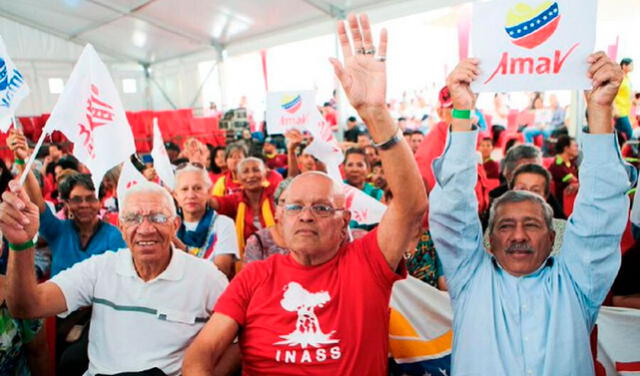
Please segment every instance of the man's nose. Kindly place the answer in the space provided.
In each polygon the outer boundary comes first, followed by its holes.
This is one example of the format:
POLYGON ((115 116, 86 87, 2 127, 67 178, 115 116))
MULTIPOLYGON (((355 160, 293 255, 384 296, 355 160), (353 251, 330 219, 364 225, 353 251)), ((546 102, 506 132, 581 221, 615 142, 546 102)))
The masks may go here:
POLYGON ((518 242, 527 241, 528 239, 528 235, 526 231, 525 230, 524 224, 518 223, 515 227, 512 237, 513 240, 518 242))

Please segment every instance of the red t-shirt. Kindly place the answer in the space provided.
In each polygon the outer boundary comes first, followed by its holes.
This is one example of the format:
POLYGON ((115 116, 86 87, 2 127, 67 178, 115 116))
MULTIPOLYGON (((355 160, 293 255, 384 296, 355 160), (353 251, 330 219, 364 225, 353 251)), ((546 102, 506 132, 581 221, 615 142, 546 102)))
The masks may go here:
POLYGON ((244 375, 321 375, 325 376, 352 375, 387 375, 389 315, 389 301, 393 283, 406 277, 407 271, 402 261, 396 274, 389 267, 377 243, 377 231, 374 230, 362 238, 352 242, 340 249, 334 258, 320 266, 306 267, 296 262, 291 255, 276 254, 265 260, 248 264, 231 282, 216 304, 214 311, 229 316, 241 326, 239 343, 242 351, 243 371, 244 375))

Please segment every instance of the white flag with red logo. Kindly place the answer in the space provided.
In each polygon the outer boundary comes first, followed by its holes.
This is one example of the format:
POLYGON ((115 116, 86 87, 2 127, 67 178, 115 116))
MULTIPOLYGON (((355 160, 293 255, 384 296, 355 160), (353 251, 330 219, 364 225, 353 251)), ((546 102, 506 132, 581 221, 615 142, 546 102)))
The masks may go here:
POLYGON ((62 132, 74 144, 73 155, 90 169, 95 187, 99 186, 105 173, 110 169, 128 158, 131 154, 135 153, 134 139, 121 102, 110 74, 92 46, 88 44, 84 49, 70 76, 68 81, 45 127, 45 132, 50 133, 57 130, 62 132))
POLYGON ((168 156, 160 130, 157 122, 157 118, 154 118, 153 123, 153 147, 151 153, 153 160, 154 167, 157 173, 164 185, 173 190, 175 186, 175 181, 174 172, 168 156))
POLYGON ((2 38, 0 36, 0 131, 7 132, 12 122, 16 109, 20 103, 29 93, 29 88, 22 75, 16 68, 9 56, 2 38))
POLYGON ((377 200, 358 189, 347 184, 343 184, 343 188, 346 200, 346 208, 350 210, 351 214, 351 219, 361 224, 376 224, 380 222, 387 208, 386 206, 377 200))
MULTIPOLYGON (((117 189, 117 194, 118 200, 122 200, 126 191, 135 185, 141 182, 146 181, 146 179, 135 167, 132 163, 128 157, 127 160, 123 163, 118 182, 117 189)), ((119 201, 121 205, 123 201, 119 201)))

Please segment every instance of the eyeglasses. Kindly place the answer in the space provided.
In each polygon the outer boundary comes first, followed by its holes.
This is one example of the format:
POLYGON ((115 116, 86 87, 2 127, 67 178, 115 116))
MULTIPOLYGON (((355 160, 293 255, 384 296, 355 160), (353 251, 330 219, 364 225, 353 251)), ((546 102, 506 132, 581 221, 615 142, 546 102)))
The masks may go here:
POLYGON ((180 164, 176 167, 176 171, 184 168, 188 166, 192 166, 200 169, 204 169, 204 165, 198 162, 185 162, 180 164))
POLYGON ((346 210, 344 209, 336 209, 331 206, 322 204, 316 204, 309 206, 305 206, 298 204, 284 204, 284 214, 291 216, 297 216, 301 214, 305 209, 310 209, 311 213, 316 217, 327 217, 332 216, 336 212, 346 210))
POLYGON ((128 213, 121 216, 120 221, 126 225, 139 225, 143 222, 145 218, 152 224, 166 224, 171 217, 165 214, 161 213, 153 213, 144 215, 137 213, 128 213))
POLYGON ((89 195, 87 196, 78 196, 70 197, 67 201, 73 204, 80 204, 84 202, 91 204, 98 202, 98 198, 93 195, 89 195))

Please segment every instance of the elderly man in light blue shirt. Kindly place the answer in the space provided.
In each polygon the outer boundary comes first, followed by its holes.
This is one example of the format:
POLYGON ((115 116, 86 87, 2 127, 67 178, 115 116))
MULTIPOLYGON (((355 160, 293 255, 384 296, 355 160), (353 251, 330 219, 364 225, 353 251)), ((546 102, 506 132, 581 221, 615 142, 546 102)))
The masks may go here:
POLYGON ((589 77, 593 80, 593 90, 588 94, 589 133, 583 136, 584 159, 580 172, 581 185, 572 216, 568 222, 560 255, 550 256, 555 236, 551 224, 553 211, 539 195, 522 191, 508 192, 493 203, 489 223, 491 249, 485 251, 474 191, 477 177, 475 151, 477 133, 473 132, 465 110, 473 109, 474 98, 469 85, 478 73, 477 59, 462 61, 448 79, 447 84, 452 95, 455 110, 451 135, 443 156, 433 163, 437 184, 430 196, 430 229, 445 271, 454 310, 454 336, 452 360, 452 375, 544 375, 553 376, 594 374, 589 338, 600 306, 615 277, 620 265, 620 239, 626 224, 628 209, 627 191, 630 187, 630 179, 618 150, 611 123, 612 103, 622 79, 620 68, 602 53, 590 55, 589 77))

